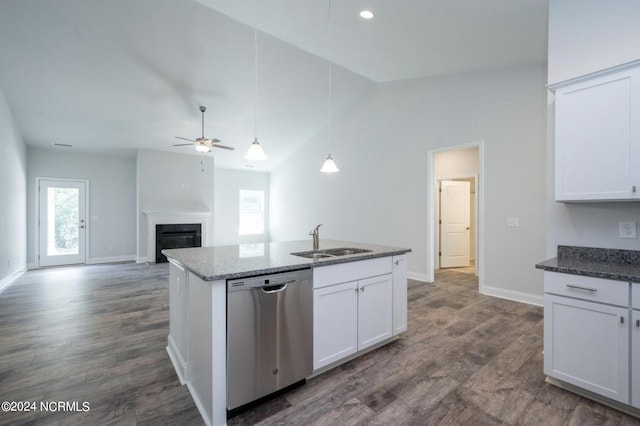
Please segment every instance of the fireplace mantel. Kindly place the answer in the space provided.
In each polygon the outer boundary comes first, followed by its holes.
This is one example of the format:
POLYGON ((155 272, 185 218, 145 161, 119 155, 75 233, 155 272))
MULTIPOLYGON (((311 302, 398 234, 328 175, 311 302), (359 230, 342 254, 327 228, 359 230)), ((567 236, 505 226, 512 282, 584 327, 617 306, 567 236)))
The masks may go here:
POLYGON ((208 223, 211 212, 158 212, 150 211, 144 213, 147 217, 147 252, 145 257, 138 260, 139 263, 146 262, 155 263, 156 239, 156 225, 167 224, 201 224, 202 244, 203 247, 209 245, 208 236, 208 223))

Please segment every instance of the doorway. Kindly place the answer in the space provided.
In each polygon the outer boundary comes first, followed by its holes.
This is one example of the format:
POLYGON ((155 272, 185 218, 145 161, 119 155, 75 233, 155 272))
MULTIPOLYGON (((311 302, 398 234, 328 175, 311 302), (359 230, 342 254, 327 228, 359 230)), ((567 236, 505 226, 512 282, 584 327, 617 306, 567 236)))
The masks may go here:
POLYGON ((88 181, 84 180, 52 179, 38 178, 36 180, 38 199, 38 266, 53 266, 85 263, 88 232, 86 218, 88 209, 87 204, 88 181))
POLYGON ((484 201, 483 186, 484 182, 483 171, 484 141, 434 150, 428 152, 427 220, 428 236, 426 282, 433 282, 435 278, 435 270, 440 268, 459 267, 467 266, 463 272, 474 273, 478 276, 479 288, 483 286, 483 262, 484 234, 483 215, 484 201), (447 191, 444 198, 445 206, 441 205, 441 189, 447 191))

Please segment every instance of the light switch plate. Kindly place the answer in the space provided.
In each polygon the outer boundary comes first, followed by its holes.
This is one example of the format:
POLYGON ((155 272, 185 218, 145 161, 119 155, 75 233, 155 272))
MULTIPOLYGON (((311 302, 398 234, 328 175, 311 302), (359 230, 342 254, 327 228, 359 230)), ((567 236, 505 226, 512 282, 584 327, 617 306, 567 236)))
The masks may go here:
POLYGON ((510 227, 518 227, 519 225, 519 218, 517 217, 507 217, 507 226, 510 227))
POLYGON ((622 239, 633 239, 637 238, 637 227, 636 222, 619 222, 619 237, 622 239))

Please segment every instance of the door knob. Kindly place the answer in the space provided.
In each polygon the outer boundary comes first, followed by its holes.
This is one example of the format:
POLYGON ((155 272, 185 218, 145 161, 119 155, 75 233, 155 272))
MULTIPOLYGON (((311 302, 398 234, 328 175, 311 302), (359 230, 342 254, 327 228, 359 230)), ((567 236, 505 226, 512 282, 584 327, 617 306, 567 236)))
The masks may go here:
POLYGON ((464 229, 469 230, 470 230, 470 227, 467 227, 464 229))

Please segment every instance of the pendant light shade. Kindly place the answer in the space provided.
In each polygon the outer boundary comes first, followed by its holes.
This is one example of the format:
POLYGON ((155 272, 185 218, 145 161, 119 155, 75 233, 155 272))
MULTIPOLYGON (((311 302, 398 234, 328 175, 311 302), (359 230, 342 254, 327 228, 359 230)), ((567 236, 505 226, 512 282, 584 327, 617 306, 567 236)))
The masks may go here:
POLYGON ((263 161, 268 159, 262 147, 258 141, 257 135, 258 131, 257 119, 258 111, 258 38, 257 20, 258 12, 258 2, 256 0, 254 14, 255 12, 254 33, 254 47, 255 83, 254 112, 254 132, 255 138, 244 158, 245 159, 251 161, 263 161))
POLYGON ((250 161, 263 161, 268 159, 262 147, 258 141, 257 137, 256 137, 250 147, 247 153, 244 158, 250 161))
POLYGON ((320 171, 324 173, 334 173, 339 172, 339 170, 336 165, 335 162, 332 157, 330 153, 326 159, 320 171))
MULTIPOLYGON (((331 148, 333 136, 332 121, 332 78, 331 45, 331 0, 329 0, 328 17, 328 24, 329 46, 330 51, 329 56, 329 147, 331 148)), ((339 172, 339 170, 336 165, 333 159, 331 154, 329 153, 323 165, 320 170, 320 172, 329 174, 339 172)))

